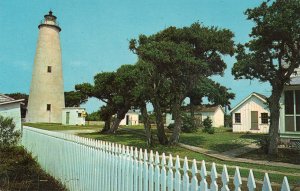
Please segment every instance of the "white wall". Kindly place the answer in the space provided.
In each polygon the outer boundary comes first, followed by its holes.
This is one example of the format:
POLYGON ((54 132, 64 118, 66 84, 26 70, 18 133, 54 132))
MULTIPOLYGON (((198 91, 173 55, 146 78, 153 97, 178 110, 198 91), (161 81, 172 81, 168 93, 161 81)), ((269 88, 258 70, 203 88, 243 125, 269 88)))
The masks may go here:
POLYGON ((268 133, 269 129, 269 124, 262 124, 261 121, 261 113, 268 113, 268 116, 270 116, 269 110, 267 109, 267 105, 261 100, 255 96, 252 96, 251 98, 247 100, 247 101, 237 108, 232 112, 232 120, 233 132, 243 132, 262 133, 268 133), (258 111, 258 126, 259 130, 251 130, 251 111, 258 111), (237 124, 236 122, 235 124, 235 113, 241 113, 241 123, 237 124))
POLYGON ((173 123, 174 123, 174 120, 172 118, 172 114, 168 113, 166 113, 166 126, 168 126, 173 123))
POLYGON ((13 118, 13 120, 16 126, 16 130, 21 130, 21 115, 20 106, 20 102, 16 103, 12 103, 1 105, 0 106, 0 115, 1 115, 5 117, 9 117, 13 118))
POLYGON ((213 119, 213 127, 224 127, 224 113, 222 109, 220 108, 218 108, 214 114, 213 119))
POLYGON ((135 113, 127 113, 124 118, 124 119, 121 120, 120 125, 127 125, 126 123, 126 119, 128 115, 129 118, 129 122, 128 120, 129 124, 128 125, 139 125, 139 114, 135 113))
POLYGON ((84 109, 80 108, 65 108, 64 110, 63 108, 62 117, 62 124, 65 125, 85 125, 85 117, 78 117, 78 113, 81 113, 85 111, 84 109), (66 118, 67 112, 70 112, 69 119, 69 124, 66 124, 66 118))

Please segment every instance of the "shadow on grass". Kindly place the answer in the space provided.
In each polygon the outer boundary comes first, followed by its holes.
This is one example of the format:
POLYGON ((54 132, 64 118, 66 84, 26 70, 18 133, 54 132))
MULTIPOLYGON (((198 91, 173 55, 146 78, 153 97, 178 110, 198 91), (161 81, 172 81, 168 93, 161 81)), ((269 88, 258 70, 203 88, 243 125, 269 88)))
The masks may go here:
POLYGON ((210 149, 215 151, 222 152, 230 150, 239 148, 245 146, 245 144, 239 143, 223 143, 221 144, 214 144, 209 146, 210 149))

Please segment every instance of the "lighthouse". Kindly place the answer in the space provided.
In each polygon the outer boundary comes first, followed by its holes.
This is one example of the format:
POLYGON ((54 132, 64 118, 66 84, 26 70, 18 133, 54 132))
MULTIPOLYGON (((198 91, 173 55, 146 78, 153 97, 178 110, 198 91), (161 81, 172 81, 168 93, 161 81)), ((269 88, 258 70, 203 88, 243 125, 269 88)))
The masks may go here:
POLYGON ((38 26, 39 33, 34 61, 30 91, 27 112, 26 121, 35 123, 37 122, 58 123, 62 123, 62 110, 65 106, 64 99, 64 93, 62 69, 62 64, 60 40, 59 34, 61 29, 57 21, 57 17, 53 15, 53 11, 51 11, 43 17, 44 18, 38 26))

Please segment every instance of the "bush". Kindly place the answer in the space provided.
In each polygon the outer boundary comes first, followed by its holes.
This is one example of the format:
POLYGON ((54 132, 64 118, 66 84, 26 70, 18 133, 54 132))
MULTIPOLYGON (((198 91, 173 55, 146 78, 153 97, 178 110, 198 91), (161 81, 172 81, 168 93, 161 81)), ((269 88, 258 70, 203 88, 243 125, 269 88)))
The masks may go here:
POLYGON ((207 118, 203 120, 203 127, 204 125, 203 132, 205 132, 210 134, 214 134, 215 130, 214 131, 214 127, 212 127, 212 121, 208 116, 207 118))
POLYGON ((185 115, 183 115, 182 120, 183 120, 182 131, 186 133, 190 133, 198 131, 196 130, 198 129, 194 120, 191 116, 185 115))
POLYGON ((16 145, 20 137, 20 133, 19 131, 15 131, 15 123, 14 123, 12 118, 6 118, 2 116, 0 116, 0 148, 8 148, 16 145))
POLYGON ((173 130, 175 125, 173 124, 175 123, 171 123, 166 127, 170 130, 173 130))

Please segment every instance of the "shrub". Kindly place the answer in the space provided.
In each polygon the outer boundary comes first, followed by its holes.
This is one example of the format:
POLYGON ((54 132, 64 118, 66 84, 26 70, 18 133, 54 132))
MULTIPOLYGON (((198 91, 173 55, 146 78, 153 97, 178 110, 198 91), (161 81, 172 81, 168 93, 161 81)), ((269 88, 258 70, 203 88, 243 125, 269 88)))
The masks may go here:
POLYGON ((185 115, 183 115, 182 120, 183 120, 182 131, 186 133, 190 133, 198 131, 196 130, 198 129, 194 120, 191 116, 185 115))
POLYGON ((20 137, 20 133, 19 131, 15 131, 15 123, 14 123, 12 118, 6 118, 2 116, 0 116, 0 148, 8 148, 16 145, 20 137))
POLYGON ((215 131, 213 127, 212 126, 212 121, 208 116, 207 118, 203 120, 203 124, 204 128, 203 127, 203 132, 206 132, 210 134, 214 134, 215 131))
POLYGON ((171 123, 166 127, 170 130, 173 130, 175 125, 173 124, 175 123, 171 123))

